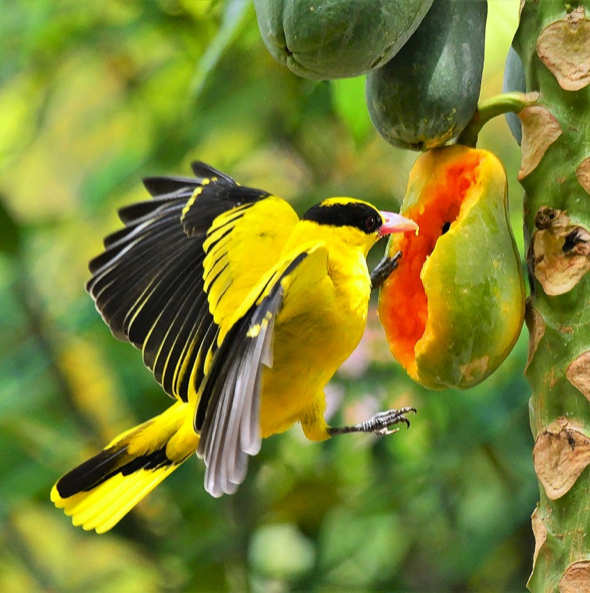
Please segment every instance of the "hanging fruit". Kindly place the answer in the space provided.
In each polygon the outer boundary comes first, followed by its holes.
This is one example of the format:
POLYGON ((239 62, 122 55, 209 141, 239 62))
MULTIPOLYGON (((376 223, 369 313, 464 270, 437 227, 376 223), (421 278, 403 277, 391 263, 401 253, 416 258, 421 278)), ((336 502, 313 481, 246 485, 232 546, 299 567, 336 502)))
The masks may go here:
POLYGON ((414 32, 432 4, 432 0, 255 0, 255 8, 262 39, 273 58, 301 77, 322 80, 360 76, 384 64, 397 53, 414 32))
MULTIPOLYGON (((511 47, 508 52, 505 64, 503 86, 503 93, 514 92, 526 93, 526 85, 524 68, 521 60, 515 50, 511 47)), ((506 120, 512 134, 519 146, 521 145, 522 137, 522 125, 516 113, 505 113, 506 120)))
POLYGON ((525 295, 519 256, 508 218, 506 174, 500 161, 488 151, 459 146, 451 146, 430 151, 420 156, 412 169, 401 213, 417 222, 420 228, 419 235, 406 234, 391 240, 388 248, 390 255, 400 251, 403 255, 396 271, 386 280, 380 293, 379 316, 386 333, 391 352, 414 380, 431 389, 468 388, 482 381, 500 365, 514 346, 522 327, 525 295))
POLYGON ((436 0, 416 31, 396 56, 384 66, 370 73, 366 81, 366 100, 371 119, 379 134, 392 145, 406 149, 425 150, 441 146, 459 135, 468 123, 476 110, 482 78, 487 7, 486 0, 436 0))

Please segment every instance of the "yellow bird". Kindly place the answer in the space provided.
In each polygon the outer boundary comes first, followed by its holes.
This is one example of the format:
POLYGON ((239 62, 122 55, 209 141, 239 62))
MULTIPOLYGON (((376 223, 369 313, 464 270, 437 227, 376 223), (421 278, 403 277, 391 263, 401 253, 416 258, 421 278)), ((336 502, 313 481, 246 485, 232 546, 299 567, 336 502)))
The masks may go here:
MULTIPOLYGON (((324 387, 360 341, 365 326, 372 283, 365 258, 376 241, 389 233, 416 231, 417 224, 398 215, 379 211, 368 203, 348 198, 329 198, 307 211, 301 220, 287 202, 264 191, 240 186, 232 179, 200 161, 192 164, 196 178, 152 177, 143 180, 153 199, 125 207, 118 213, 125 227, 104 239, 105 251, 90 262, 91 278, 86 287, 113 335, 142 349, 144 363, 175 403, 160 415, 118 436, 101 452, 63 476, 52 489, 51 500, 84 529, 105 533, 170 473, 195 452, 206 464, 205 489, 215 497, 233 493, 246 477, 248 456, 258 453, 262 438, 284 431, 298 421, 309 439, 319 441, 347 432, 391 433, 388 427, 406 420, 409 408, 387 411, 353 427, 331 428, 326 424, 324 387)), ((372 279, 385 278, 397 263, 395 258, 383 262, 372 279)))

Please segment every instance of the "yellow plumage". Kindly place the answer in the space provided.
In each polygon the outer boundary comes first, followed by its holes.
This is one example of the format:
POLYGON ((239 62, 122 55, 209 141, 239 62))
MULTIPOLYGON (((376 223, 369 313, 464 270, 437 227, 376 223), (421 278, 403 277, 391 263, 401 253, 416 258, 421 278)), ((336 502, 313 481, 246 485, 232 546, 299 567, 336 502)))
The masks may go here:
POLYGON ((125 456, 125 462, 162 451, 172 463, 161 467, 146 469, 142 468, 128 475, 116 473, 90 490, 79 492, 63 499, 55 485, 51 492, 51 499, 58 508, 63 508, 66 514, 73 517, 73 524, 88 530, 94 529, 100 534, 110 529, 144 497, 196 450, 199 440, 198 434, 194 433, 190 403, 176 402, 162 414, 118 436, 104 450, 125 456))
MULTIPOLYGON (((120 435, 101 452, 62 477, 51 491, 51 500, 78 525, 101 533, 113 527, 126 513, 195 451, 207 464, 205 487, 214 496, 234 492, 245 477, 248 456, 258 453, 261 438, 283 431, 298 421, 309 439, 322 441, 332 434, 324 419, 325 403, 323 388, 360 341, 365 326, 371 283, 365 259, 370 248, 384 233, 413 230, 416 225, 396 215, 381 213, 369 204, 348 198, 328 199, 312 209, 300 220, 287 202, 261 191, 238 186, 232 179, 200 162, 192 165, 197 178, 151 178, 144 181, 154 200, 129 206, 119 213, 126 227, 105 239, 105 252, 92 261, 88 290, 116 338, 127 340, 142 350, 144 361, 167 392, 178 400, 166 412, 120 435)), ((387 424, 406 420, 401 415, 387 424)))

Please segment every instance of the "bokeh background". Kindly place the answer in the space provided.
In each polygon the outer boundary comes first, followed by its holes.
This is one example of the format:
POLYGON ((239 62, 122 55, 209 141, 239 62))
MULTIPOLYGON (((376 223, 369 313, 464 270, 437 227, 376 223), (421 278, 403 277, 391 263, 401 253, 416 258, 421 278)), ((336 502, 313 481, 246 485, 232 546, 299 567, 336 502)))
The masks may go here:
MULTIPOLYGON (((529 518, 537 499, 528 418, 529 387, 523 377, 526 354, 526 330, 504 366, 483 384, 467 392, 430 392, 413 383, 390 356, 373 305, 365 339, 327 388, 332 423, 355 423, 382 409, 412 404, 420 410, 410 429, 387 439, 357 434, 320 444, 306 442, 299 427, 265 441, 261 453, 251 461, 248 479, 235 496, 215 500, 203 491, 203 465, 195 458, 186 463, 111 532, 102 536, 81 531, 49 503, 49 489, 60 475, 98 450, 121 431, 161 412, 170 402, 142 364, 139 351, 113 339, 84 290, 88 260, 100 251, 102 237, 120 227, 115 213, 120 206, 146 197, 139 179, 153 174, 189 174, 190 160, 202 159, 245 183, 285 196, 301 213, 312 203, 332 195, 353 195, 392 210, 399 207, 415 153, 393 149, 375 133, 365 111, 363 78, 319 83, 298 78, 271 60, 260 38, 252 5, 246 0, 0 0, 0 519, 0 590, 5 592, 298 591, 523 591, 534 549, 529 518)), ((490 0, 482 99, 501 91, 504 60, 518 20, 518 0, 490 0)), ((515 181, 520 153, 502 117, 486 126, 479 145, 500 155, 511 181, 511 213, 515 234, 522 253, 522 191, 515 181)), ((370 257, 373 264, 381 257, 382 244, 370 257)))

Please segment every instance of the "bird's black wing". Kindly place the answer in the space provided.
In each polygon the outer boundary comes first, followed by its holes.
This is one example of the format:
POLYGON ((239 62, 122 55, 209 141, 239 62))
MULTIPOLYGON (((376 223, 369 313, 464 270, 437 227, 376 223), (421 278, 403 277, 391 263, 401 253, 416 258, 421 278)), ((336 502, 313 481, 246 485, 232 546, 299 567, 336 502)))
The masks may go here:
POLYGON ((219 327, 214 321, 204 287, 204 263, 206 255, 203 245, 216 218, 236 209, 229 232, 239 223, 239 219, 248 209, 268 196, 267 192, 241 187, 229 177, 198 161, 192 165, 196 178, 174 177, 152 177, 144 179, 144 185, 154 199, 130 205, 120 210, 119 215, 125 227, 104 239, 105 251, 89 263, 92 276, 87 285, 87 290, 95 301, 96 307, 116 338, 130 342, 142 350, 144 363, 152 370, 156 379, 168 394, 185 401, 196 391, 204 375, 207 356, 215 351, 219 327))

